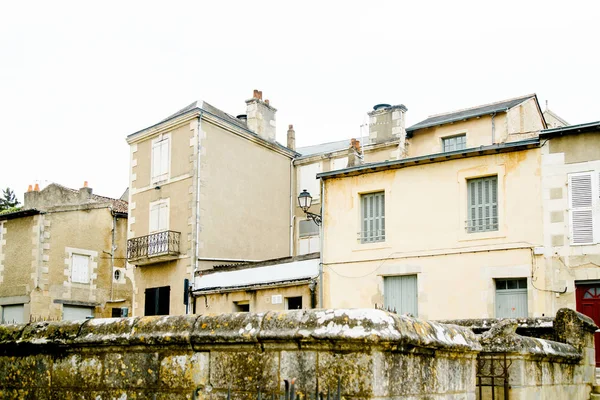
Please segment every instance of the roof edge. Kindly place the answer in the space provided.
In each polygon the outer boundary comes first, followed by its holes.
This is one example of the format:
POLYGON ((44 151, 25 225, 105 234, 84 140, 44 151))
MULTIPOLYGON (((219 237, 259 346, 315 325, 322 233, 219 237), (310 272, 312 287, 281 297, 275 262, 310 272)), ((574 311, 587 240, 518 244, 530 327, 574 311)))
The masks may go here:
POLYGON ((573 134, 589 132, 594 131, 600 131, 600 121, 594 121, 596 122, 591 122, 561 127, 542 130, 540 133, 540 136, 544 137, 565 135, 568 134, 573 134))

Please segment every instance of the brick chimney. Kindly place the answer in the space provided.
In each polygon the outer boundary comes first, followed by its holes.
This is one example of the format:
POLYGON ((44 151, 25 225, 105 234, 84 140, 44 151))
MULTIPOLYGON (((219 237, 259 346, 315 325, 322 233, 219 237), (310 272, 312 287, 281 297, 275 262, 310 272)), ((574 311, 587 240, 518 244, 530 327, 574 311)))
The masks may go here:
POLYGON ((275 143, 276 135, 276 121, 275 116, 277 110, 269 104, 269 100, 262 101, 262 91, 256 90, 255 88, 252 99, 246 100, 247 108, 247 125, 249 129, 264 139, 275 143))
POLYGON ((295 151, 295 132, 292 124, 290 124, 287 133, 287 147, 290 149, 295 151))
POLYGON ((24 201, 23 208, 26 209, 30 209, 38 207, 39 192, 39 184, 36 183, 32 189, 32 185, 29 185, 26 193, 24 193, 24 201))

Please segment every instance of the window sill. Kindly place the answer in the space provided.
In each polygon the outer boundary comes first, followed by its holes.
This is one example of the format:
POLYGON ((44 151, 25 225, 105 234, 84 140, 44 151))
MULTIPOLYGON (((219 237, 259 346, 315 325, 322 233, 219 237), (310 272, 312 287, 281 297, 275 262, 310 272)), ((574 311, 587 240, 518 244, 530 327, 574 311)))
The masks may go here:
POLYGON ((360 243, 360 242, 355 245, 352 250, 353 252, 366 251, 376 250, 387 249, 391 248, 391 245, 386 241, 380 241, 382 242, 360 243))
POLYGON ((493 239, 505 238, 506 236, 504 229, 500 230, 494 231, 479 232, 467 233, 469 232, 464 232, 459 235, 458 240, 459 242, 472 241, 480 240, 493 239))

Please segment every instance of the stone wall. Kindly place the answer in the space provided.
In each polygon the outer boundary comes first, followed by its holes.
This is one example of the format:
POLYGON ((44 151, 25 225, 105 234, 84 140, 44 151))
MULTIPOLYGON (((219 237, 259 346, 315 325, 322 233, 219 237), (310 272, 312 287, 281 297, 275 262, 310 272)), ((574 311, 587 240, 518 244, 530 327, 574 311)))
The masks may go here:
POLYGON ((305 394, 337 388, 338 380, 344 397, 378 398, 399 397, 410 399, 474 399, 475 357, 480 348, 473 333, 465 328, 401 317, 377 310, 300 310, 283 312, 225 314, 218 316, 184 316, 102 319, 74 322, 48 322, 23 325, 0 325, 0 398, 72 398, 117 399, 148 398, 166 399, 191 398, 196 390, 199 398, 223 398, 230 389, 234 398, 256 398, 259 387, 265 397, 281 390, 284 380, 296 379, 296 392, 305 394))

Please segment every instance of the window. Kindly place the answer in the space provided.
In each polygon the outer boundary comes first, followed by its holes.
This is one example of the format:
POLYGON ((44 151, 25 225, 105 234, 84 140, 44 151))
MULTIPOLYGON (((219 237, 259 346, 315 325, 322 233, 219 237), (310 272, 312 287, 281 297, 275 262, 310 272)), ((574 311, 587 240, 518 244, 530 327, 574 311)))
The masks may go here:
POLYGON ((76 283, 80 283, 87 284, 90 282, 89 271, 89 267, 90 257, 86 255, 72 254, 71 261, 71 282, 76 283))
POLYGON ((571 244, 592 244, 600 241, 600 212, 598 211, 600 203, 600 173, 595 172, 569 174, 569 208, 571 244))
POLYGON ((298 225, 299 229, 299 246, 298 255, 314 253, 320 251, 320 246, 319 227, 311 220, 300 220, 298 225))
POLYGON ((5 305, 1 307, 2 311, 0 323, 11 324, 17 324, 24 323, 24 304, 13 304, 11 305, 5 305))
POLYGON ((319 228, 314 221, 309 219, 310 220, 300 220, 299 223, 299 237, 303 237, 318 236, 319 234, 319 228))
POLYGON ((385 199, 384 192, 373 193, 361 195, 361 207, 362 211, 361 220, 361 243, 380 242, 385 240, 385 199))
POLYGON ((496 318, 520 318, 528 316, 527 287, 527 278, 512 278, 510 279, 496 279, 496 318))
POLYGON ((320 199, 320 181, 316 177, 317 174, 321 172, 321 164, 319 162, 311 164, 306 165, 298 167, 298 193, 300 193, 305 189, 310 193, 314 201, 320 199))
POLYGON ((249 301, 239 301, 233 303, 233 311, 236 312, 249 312, 250 310, 250 308, 249 301))
POLYGON ((168 180, 169 175, 170 157, 170 140, 169 136, 162 136, 152 141, 152 163, 151 167, 152 171, 152 184, 168 180))
POLYGON ((467 232, 472 233, 479 232, 494 231, 498 231, 498 213, 497 176, 467 180, 468 192, 468 211, 467 232))
POLYGON ((466 135, 464 134, 462 135, 444 138, 442 138, 442 142, 443 152, 448 152, 462 150, 466 148, 466 135))
POLYGON ((149 229, 150 233, 158 232, 168 230, 169 214, 169 202, 164 200, 153 203, 151 203, 150 208, 150 225, 149 229))
POLYGON ((170 305, 170 286, 163 286, 165 287, 147 288, 145 291, 145 309, 144 314, 145 316, 160 315, 169 315, 170 305))
POLYGON ((302 296, 299 296, 295 297, 287 297, 286 300, 286 309, 291 310, 298 309, 302 309, 302 296))
POLYGON ((408 275, 404 276, 392 276, 384 277, 384 306, 387 310, 401 314, 410 314, 416 317, 418 314, 417 275, 408 275))

